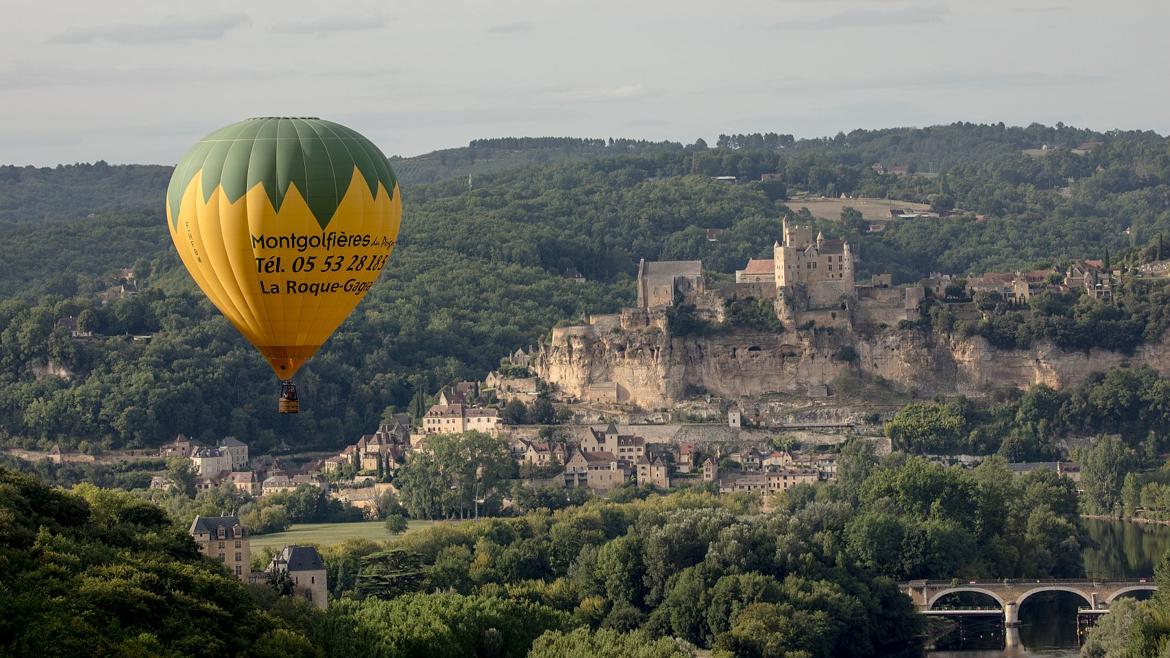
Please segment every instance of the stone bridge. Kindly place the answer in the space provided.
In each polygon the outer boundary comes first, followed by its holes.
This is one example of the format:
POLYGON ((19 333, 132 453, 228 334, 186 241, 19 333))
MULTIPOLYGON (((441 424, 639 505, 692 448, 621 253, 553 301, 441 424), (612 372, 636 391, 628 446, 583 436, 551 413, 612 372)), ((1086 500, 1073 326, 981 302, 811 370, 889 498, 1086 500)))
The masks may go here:
POLYGON ((920 613, 928 615, 950 616, 1003 614, 1005 626, 1009 628, 1017 626, 1019 610, 1024 601, 1036 593, 1057 591, 1068 592, 1081 597, 1086 605, 1080 612, 1101 614, 1108 611, 1109 604, 1120 596, 1139 591, 1157 591, 1152 579, 1117 580, 1103 581, 1084 579, 1074 579, 1064 580, 1006 579, 995 581, 937 581, 917 580, 900 584, 900 589, 913 600, 920 613), (936 603, 945 596, 960 592, 975 592, 991 598, 1000 608, 950 608, 936 607, 936 603))

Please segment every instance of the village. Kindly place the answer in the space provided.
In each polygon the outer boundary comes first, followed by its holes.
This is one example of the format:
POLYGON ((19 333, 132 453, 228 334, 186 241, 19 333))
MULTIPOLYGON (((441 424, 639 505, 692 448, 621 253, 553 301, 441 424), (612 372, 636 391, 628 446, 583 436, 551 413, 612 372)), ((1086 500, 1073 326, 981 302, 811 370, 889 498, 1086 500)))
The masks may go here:
MULTIPOLYGON (((306 485, 322 489, 332 497, 375 515, 377 497, 395 489, 393 476, 415 452, 426 450, 429 437, 476 431, 506 442, 516 467, 517 478, 529 486, 559 486, 604 492, 628 485, 663 490, 684 486, 711 485, 723 493, 775 494, 799 484, 831 479, 835 471, 835 456, 829 449, 796 451, 791 441, 763 439, 764 433, 742 428, 739 411, 729 411, 725 425, 619 425, 612 421, 602 425, 513 425, 502 422, 500 409, 482 404, 482 383, 464 381, 442 389, 417 428, 412 429, 408 415, 401 413, 332 456, 306 462, 294 455, 282 460, 266 455, 249 458, 247 444, 229 436, 211 447, 182 435, 159 448, 159 458, 186 457, 196 478, 196 490, 205 490, 227 484, 256 498, 287 492, 306 485)), ((174 484, 161 474, 152 480, 152 488, 166 489, 174 484)), ((844 439, 841 435, 824 435, 825 448, 844 439)), ((512 358, 524 362, 521 351, 512 358)))
MULTIPOLYGON (((853 437, 873 444, 875 454, 888 454, 892 448, 881 427, 898 406, 846 399, 837 400, 826 385, 807 385, 796 396, 696 394, 667 407, 646 408, 620 383, 597 378, 593 371, 573 382, 549 362, 550 345, 564 339, 666 329, 668 315, 685 305, 707 320, 724 322, 729 306, 741 299, 763 301, 784 325, 807 329, 818 327, 848 332, 875 331, 921 320, 924 300, 935 300, 959 315, 979 315, 990 304, 1021 306, 1043 291, 1076 291, 1107 301, 1120 274, 1100 259, 1076 262, 1063 272, 1055 268, 967 277, 937 274, 915 283, 893 286, 890 275, 875 275, 863 285, 855 281, 856 257, 848 241, 830 239, 785 219, 771 259, 750 259, 729 284, 710 284, 699 261, 640 262, 636 279, 637 305, 613 315, 584 317, 584 324, 557 328, 537 346, 514 351, 481 381, 461 381, 442 387, 421 417, 394 412, 371 433, 356 438, 335 454, 299 453, 282 444, 275 454, 250 455, 246 442, 227 436, 210 446, 181 434, 149 455, 127 450, 125 456, 189 459, 197 492, 227 485, 256 499, 312 486, 376 519, 378 498, 397 491, 395 474, 436 435, 479 432, 505 443, 514 463, 516 480, 528 487, 579 488, 601 493, 629 486, 662 491, 700 485, 725 494, 744 493, 767 497, 799 485, 834 479, 839 447, 853 437), (515 405, 524 410, 544 404, 550 411, 540 422, 514 417, 515 405)), ((56 462, 93 458, 54 449, 45 456, 56 462)), ((151 478, 151 489, 170 489, 175 483, 162 473, 151 478)), ((1075 477, 1076 465, 1055 463, 1039 465, 1075 477)), ((935 456, 936 461, 972 465, 962 456, 935 456)), ((1012 467, 1025 471, 1038 465, 1019 464, 1012 467)), ((1144 275, 1161 277, 1165 272, 1151 270, 1144 275)))

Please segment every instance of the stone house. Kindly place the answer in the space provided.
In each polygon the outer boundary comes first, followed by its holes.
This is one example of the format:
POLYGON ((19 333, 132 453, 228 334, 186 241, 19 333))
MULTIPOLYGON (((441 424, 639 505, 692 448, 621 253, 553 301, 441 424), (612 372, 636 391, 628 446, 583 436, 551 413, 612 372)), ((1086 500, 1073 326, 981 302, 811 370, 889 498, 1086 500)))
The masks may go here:
POLYGON ((1105 271, 1101 260, 1083 260, 1072 265, 1066 272, 1064 278, 1064 285, 1073 290, 1079 290, 1095 299, 1108 300, 1113 299, 1113 278, 1111 272, 1105 271))
POLYGON ((183 434, 179 434, 170 442, 162 445, 159 449, 159 457, 164 458, 168 458, 174 456, 189 458, 196 448, 202 447, 201 443, 190 439, 183 434))
POLYGON ((233 458, 231 454, 219 448, 207 447, 195 448, 190 457, 196 475, 214 480, 218 480, 221 474, 233 471, 233 458))
POLYGON ((294 476, 280 475, 270 476, 261 483, 261 495, 266 496, 295 490, 298 486, 307 484, 322 489, 326 489, 324 483, 319 479, 311 475, 304 474, 294 476))
POLYGON ((238 490, 253 496, 257 495, 261 493, 261 484, 256 477, 255 473, 251 471, 233 471, 228 474, 226 479, 238 490))
POLYGON ((633 465, 646 454, 646 443, 644 437, 628 434, 620 434, 615 424, 611 422, 604 431, 599 431, 589 427, 589 434, 585 436, 581 443, 581 450, 587 452, 606 452, 615 456, 618 460, 633 465))
POLYGON ((550 442, 542 442, 520 439, 513 446, 513 455, 520 463, 541 467, 564 463, 564 455, 560 445, 550 442))
POLYGON ((667 464, 660 458, 656 458, 652 461, 643 456, 637 463, 636 474, 636 479, 638 486, 647 486, 662 489, 668 489, 670 485, 669 469, 667 464))
POLYGON ((742 466, 744 470, 758 470, 762 467, 763 455, 753 446, 743 450, 729 454, 729 458, 742 466))
POLYGON ((206 517, 197 515, 188 531, 199 547, 200 552, 225 564, 234 575, 241 580, 247 582, 250 574, 250 545, 247 532, 236 516, 206 517))
POLYGON ((676 461, 676 468, 679 473, 690 473, 695 469, 697 459, 701 454, 695 444, 691 442, 683 442, 678 445, 678 455, 676 461))
POLYGON ((761 460, 761 466, 768 469, 786 468, 794 464, 794 460, 791 454, 786 451, 774 451, 761 460))
POLYGON ((248 451, 248 446, 244 443, 232 437, 227 437, 220 440, 218 447, 222 452, 226 452, 231 458, 231 470, 236 471, 246 470, 249 462, 248 451))
POLYGON ((585 487, 597 490, 607 490, 622 486, 629 478, 629 468, 611 453, 605 452, 588 452, 578 449, 568 459, 564 473, 565 485, 569 487, 585 487))
POLYGON ((719 479, 720 493, 738 493, 745 492, 749 493, 772 494, 782 492, 799 484, 815 484, 819 479, 817 472, 810 470, 785 469, 785 470, 733 475, 719 479))
POLYGON ((500 420, 498 410, 480 407, 473 407, 460 403, 451 404, 436 404, 429 409, 423 418, 423 434, 448 434, 475 431, 486 433, 494 437, 498 436, 500 420))
POLYGON ((719 470, 717 461, 712 457, 708 457, 702 464, 702 478, 704 482, 712 482, 717 480, 719 470))
POLYGON ((465 405, 469 405, 479 397, 479 387, 478 382, 464 381, 453 385, 441 388, 438 397, 438 405, 453 405, 458 404, 465 405))
POLYGON ((324 563, 315 547, 290 545, 285 547, 279 554, 273 557, 268 567, 269 574, 275 575, 282 572, 286 572, 294 584, 294 596, 303 597, 320 609, 327 609, 328 605, 327 576, 324 563))

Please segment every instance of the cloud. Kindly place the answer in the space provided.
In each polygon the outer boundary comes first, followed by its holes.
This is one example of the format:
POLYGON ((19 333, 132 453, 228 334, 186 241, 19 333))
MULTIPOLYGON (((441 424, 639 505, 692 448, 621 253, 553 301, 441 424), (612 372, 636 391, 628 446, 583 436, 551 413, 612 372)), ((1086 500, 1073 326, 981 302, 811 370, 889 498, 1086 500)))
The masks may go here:
POLYGON ((535 27, 533 23, 528 21, 517 22, 502 24, 490 27, 487 31, 494 34, 512 34, 532 31, 535 27))
POLYGON ((652 90, 642 83, 632 83, 610 87, 567 87, 559 85, 551 85, 541 88, 532 88, 530 92, 550 102, 569 103, 596 102, 619 102, 636 100, 660 95, 660 93, 652 90))
POLYGON ((1070 9, 1065 5, 1052 5, 1048 6, 1024 7, 1016 7, 1012 8, 1012 11, 1018 13, 1051 13, 1064 12, 1070 9))
POLYGON ((151 86, 163 84, 186 84, 199 81, 211 81, 216 82, 264 79, 271 77, 271 73, 253 69, 235 68, 176 68, 111 66, 101 67, 77 67, 52 63, 28 62, 17 62, 10 66, 0 68, 0 89, 24 89, 62 87, 151 86))
POLYGON ((587 116, 584 112, 562 106, 550 107, 535 107, 528 105, 511 105, 507 106, 452 108, 435 107, 405 110, 363 111, 340 113, 336 117, 344 123, 366 124, 380 124, 386 126, 409 126, 442 127, 457 125, 519 125, 539 121, 551 122, 575 120, 587 116))
POLYGON ((645 85, 641 83, 624 85, 608 89, 602 91, 602 95, 612 98, 629 98, 646 95, 647 91, 645 85))
POLYGON ((337 16, 308 21, 288 21, 274 24, 267 29, 272 33, 290 35, 317 35, 381 29, 385 27, 389 21, 385 16, 378 14, 357 16, 337 16))
POLYGON ((834 78, 814 78, 787 76, 766 81, 756 81, 728 84, 715 89, 692 90, 692 94, 709 95, 713 93, 778 95, 796 92, 809 93, 843 93, 851 95, 878 90, 908 92, 968 89, 992 90, 999 89, 1029 89, 1096 85, 1113 82, 1117 79, 1107 75, 1083 73, 1056 73, 1020 71, 929 71, 916 73, 898 73, 887 75, 876 75, 858 79, 834 78))
POLYGON ((944 17, 949 11, 944 7, 906 7, 891 10, 853 9, 839 12, 820 18, 783 21, 769 25, 768 30, 828 30, 844 28, 938 24, 945 22, 944 17))
POLYGON ((251 26, 251 19, 246 14, 226 14, 194 19, 173 17, 153 23, 98 25, 68 30, 51 37, 47 42, 61 44, 85 44, 97 42, 128 44, 168 43, 184 41, 217 40, 231 29, 251 26))
MULTIPOLYGON (((99 87, 140 87, 179 86, 201 83, 219 84, 261 81, 269 82, 283 74, 279 69, 197 66, 191 67, 127 66, 82 67, 59 63, 30 61, 18 61, 6 66, 0 66, 0 90, 17 90, 74 87, 78 88, 99 87)), ((344 78, 356 78, 365 80, 394 78, 401 73, 401 68, 359 67, 341 68, 330 66, 321 69, 302 71, 297 74, 327 82, 344 78)))

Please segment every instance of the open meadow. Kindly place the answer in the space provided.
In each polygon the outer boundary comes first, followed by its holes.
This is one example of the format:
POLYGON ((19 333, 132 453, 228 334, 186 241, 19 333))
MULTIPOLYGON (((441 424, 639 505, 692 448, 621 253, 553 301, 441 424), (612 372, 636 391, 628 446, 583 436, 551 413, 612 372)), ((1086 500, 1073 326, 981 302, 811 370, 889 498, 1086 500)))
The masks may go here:
POLYGON ((847 207, 851 207, 862 213, 863 218, 867 220, 891 220, 889 210, 893 208, 916 212, 930 212, 930 206, 926 204, 897 200, 873 198, 851 198, 845 199, 821 197, 791 199, 785 203, 793 210, 798 212, 800 208, 807 208, 814 217, 832 220, 840 220, 842 210, 847 207))
MULTIPOLYGON (((357 538, 375 541, 385 541, 393 536, 386 530, 384 521, 358 521, 360 522, 336 523, 293 524, 288 531, 263 535, 256 535, 251 538, 251 549, 256 551, 269 547, 279 549, 286 545, 295 544, 312 544, 320 546, 326 546, 343 542, 349 539, 357 538)), ((433 525, 436 521, 418 520, 409 520, 407 533, 433 525)))

